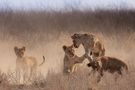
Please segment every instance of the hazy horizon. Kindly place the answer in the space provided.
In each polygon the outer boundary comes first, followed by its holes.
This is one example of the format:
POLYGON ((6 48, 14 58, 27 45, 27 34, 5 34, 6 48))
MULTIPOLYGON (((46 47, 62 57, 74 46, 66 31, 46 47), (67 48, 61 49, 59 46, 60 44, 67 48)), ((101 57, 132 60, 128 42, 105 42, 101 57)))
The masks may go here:
POLYGON ((50 10, 55 10, 57 11, 66 10, 64 9, 69 10, 75 9, 80 10, 87 10, 104 9, 111 9, 109 10, 114 9, 135 9, 135 1, 133 0, 1 0, 0 3, 0 9, 4 9, 21 10, 45 10, 49 11, 50 10))

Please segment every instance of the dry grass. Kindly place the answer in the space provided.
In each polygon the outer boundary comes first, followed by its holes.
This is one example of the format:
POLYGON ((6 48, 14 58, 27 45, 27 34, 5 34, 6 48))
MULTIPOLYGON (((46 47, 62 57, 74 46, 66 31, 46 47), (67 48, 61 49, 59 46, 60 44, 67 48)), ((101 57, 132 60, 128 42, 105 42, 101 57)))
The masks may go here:
MULTIPOLYGON (((28 12, 22 12, 4 11, 0 11, 0 69, 2 70, 0 74, 0 90, 58 90, 89 90, 93 89, 100 90, 135 90, 135 76, 134 78, 135 72, 135 62, 134 58, 135 48, 135 30, 134 32, 135 26, 135 11, 104 11, 100 10, 95 12, 87 11, 82 12, 78 11, 68 12, 62 13, 64 12, 32 12, 34 11, 28 12), (95 34, 102 39, 105 45, 106 49, 106 55, 116 57, 121 59, 128 64, 129 68, 129 73, 124 75, 121 79, 120 77, 116 83, 114 80, 114 76, 110 74, 106 73, 101 82, 97 84, 95 81, 96 77, 94 76, 88 76, 90 69, 86 67, 87 60, 80 66, 81 70, 69 76, 61 73, 63 66, 63 61, 64 53, 62 50, 62 45, 70 45, 72 42, 70 36, 74 33, 89 33, 91 32, 95 34), (15 61, 16 57, 13 48, 15 46, 26 46, 26 55, 31 56, 35 56, 38 60, 39 64, 42 60, 43 54, 46 58, 46 61, 44 65, 37 69, 43 74, 39 74, 32 82, 32 85, 16 85, 16 79, 13 72, 15 67, 15 61)), ((75 51, 77 55, 83 55, 84 51, 81 45, 81 47, 75 51)))
POLYGON ((134 72, 130 70, 128 74, 126 74, 124 73, 123 77, 118 78, 118 79, 116 82, 114 79, 114 75, 110 74, 106 72, 101 81, 102 82, 96 83, 96 76, 89 76, 88 74, 89 72, 88 68, 84 68, 80 70, 79 71, 74 73, 70 75, 64 75, 61 73, 57 73, 57 74, 52 72, 48 73, 47 77, 45 78, 40 76, 35 79, 31 85, 22 85, 8 84, 11 82, 7 81, 7 79, 13 78, 11 77, 3 78, 3 76, 1 76, 4 80, 4 81, 2 80, 0 84, 0 89, 3 90, 128 90, 134 90, 135 88, 134 84, 135 82, 135 77, 134 79, 135 72, 134 72), (6 80, 6 83, 5 81, 6 80))

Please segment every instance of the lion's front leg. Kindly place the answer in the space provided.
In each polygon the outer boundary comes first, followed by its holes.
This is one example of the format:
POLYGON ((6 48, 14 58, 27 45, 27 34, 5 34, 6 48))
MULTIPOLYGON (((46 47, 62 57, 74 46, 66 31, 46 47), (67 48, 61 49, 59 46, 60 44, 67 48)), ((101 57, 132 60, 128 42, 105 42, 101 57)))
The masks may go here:
POLYGON ((26 68, 23 72, 23 83, 26 84, 27 84, 28 80, 28 79, 29 75, 28 77, 29 72, 28 74, 28 68, 26 68))
POLYGON ((17 84, 20 84, 21 82, 21 71, 19 67, 16 67, 16 78, 17 84))
POLYGON ((87 54, 86 53, 86 58, 90 61, 88 62, 92 62, 93 61, 91 57, 87 54))
POLYGON ((71 73, 78 71, 77 70, 77 65, 75 65, 77 64, 73 65, 71 69, 71 73))
POLYGON ((98 71, 97 83, 98 82, 100 82, 102 77, 103 77, 103 69, 101 67, 98 71))
POLYGON ((91 55, 91 53, 89 49, 85 48, 85 52, 86 58, 90 61, 88 62, 92 62, 92 58, 90 57, 91 55))

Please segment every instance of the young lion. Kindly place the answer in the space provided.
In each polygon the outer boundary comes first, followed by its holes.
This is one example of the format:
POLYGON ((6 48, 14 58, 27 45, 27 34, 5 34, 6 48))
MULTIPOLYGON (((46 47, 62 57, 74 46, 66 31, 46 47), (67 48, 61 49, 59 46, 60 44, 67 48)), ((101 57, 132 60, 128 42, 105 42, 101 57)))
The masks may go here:
POLYGON ((76 68, 76 64, 80 64, 81 63, 85 60, 86 56, 87 55, 84 55, 80 57, 79 57, 73 53, 75 53, 74 49, 73 51, 73 46, 65 46, 64 44, 63 49, 65 53, 64 62, 64 68, 63 72, 66 73, 73 73, 77 67, 76 68))
POLYGON ((103 75, 103 71, 107 71, 113 74, 115 72, 116 72, 120 75, 122 75, 122 71, 124 68, 127 72, 128 70, 128 68, 126 64, 122 61, 118 59, 113 57, 103 56, 101 57, 98 58, 98 59, 91 62, 86 66, 91 67, 92 67, 92 68, 94 72, 97 71, 99 72, 100 76, 98 77, 100 77, 98 81, 98 83, 103 75))
MULTIPOLYGON (((37 65, 38 67, 37 61, 35 57, 26 57, 24 56, 25 48, 26 47, 19 48, 15 46, 14 49, 15 53, 17 57, 16 62, 16 73, 17 79, 19 82, 17 83, 21 83, 21 77, 23 80, 22 81, 24 82, 22 83, 27 82, 27 80, 31 78, 34 74, 35 72, 36 74, 37 65)), ((45 62, 45 58, 43 55, 43 62, 38 66, 40 66, 45 62)))
MULTIPOLYGON (((105 54, 105 49, 103 43, 93 34, 75 34, 70 37, 72 38, 74 47, 77 48, 81 45, 79 44, 82 44, 85 50, 86 55, 89 55, 89 54, 92 55, 93 59, 94 58, 101 56, 104 56, 105 54)), ((91 61, 92 61, 90 57, 88 56, 87 57, 91 63, 91 61)))

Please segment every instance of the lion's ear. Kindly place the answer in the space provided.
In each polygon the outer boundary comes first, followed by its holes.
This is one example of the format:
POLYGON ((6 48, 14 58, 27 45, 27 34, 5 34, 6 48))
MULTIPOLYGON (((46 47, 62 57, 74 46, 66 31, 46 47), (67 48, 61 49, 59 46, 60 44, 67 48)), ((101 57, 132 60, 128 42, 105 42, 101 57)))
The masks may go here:
POLYGON ((22 50, 24 50, 25 52, 26 49, 23 45, 22 50))
POLYGON ((74 36, 72 34, 71 38, 74 39, 74 36))
POLYGON ((75 34, 70 37, 73 39, 75 39, 75 34))
POLYGON ((18 49, 18 47, 16 45, 14 48, 15 53, 18 49))
POLYGON ((75 34, 71 36, 72 39, 79 38, 79 35, 75 33, 75 34))
POLYGON ((65 51, 67 47, 64 45, 63 48, 64 52, 65 51))

